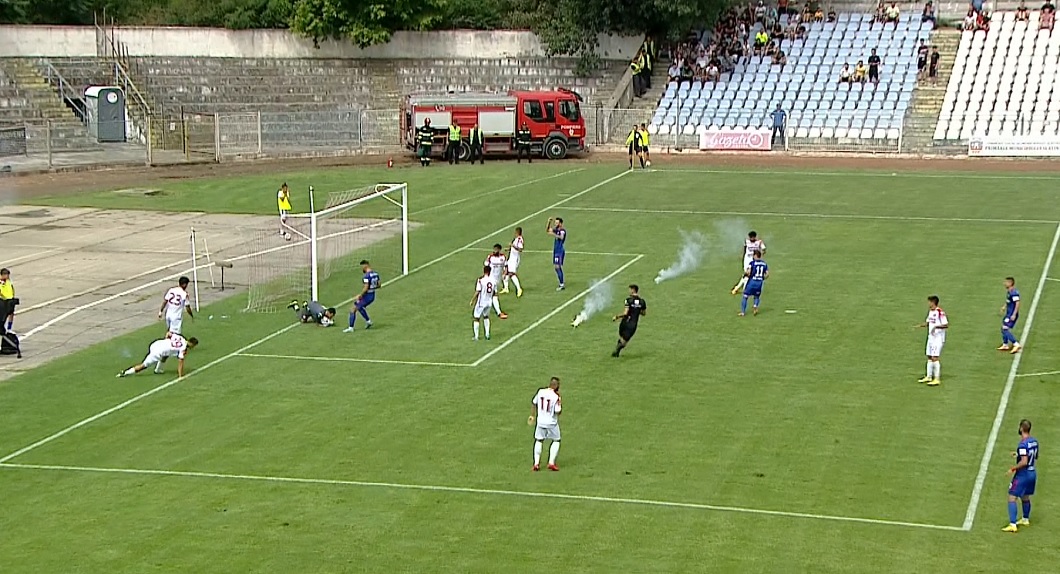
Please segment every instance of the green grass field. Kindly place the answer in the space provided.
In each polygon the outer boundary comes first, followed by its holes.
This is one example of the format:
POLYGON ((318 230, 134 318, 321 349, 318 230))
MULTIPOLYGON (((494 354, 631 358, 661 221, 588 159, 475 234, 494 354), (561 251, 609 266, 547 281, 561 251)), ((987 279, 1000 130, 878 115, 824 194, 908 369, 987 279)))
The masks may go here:
MULTIPOLYGON (((43 200, 44 204, 272 214, 277 180, 324 193, 384 181, 408 181, 412 218, 411 275, 390 282, 371 309, 376 329, 352 333, 293 325, 289 314, 243 314, 238 296, 202 312, 233 318, 190 325, 203 345, 188 357, 192 374, 112 378, 157 335, 155 327, 109 341, 0 385, 0 567, 5 572, 696 572, 996 572, 1014 567, 1048 573, 1060 562, 1060 503, 1051 482, 1060 382, 1060 364, 1055 255, 1060 213, 1052 176, 927 173, 828 173, 677 170, 625 174, 619 167, 545 163, 391 170, 345 169, 165 184, 161 196, 135 197, 105 191, 43 200), (493 340, 472 342, 469 297, 488 246, 509 240, 514 225, 524 226, 528 251, 520 273, 527 293, 501 299, 511 319, 493 322, 493 340), (1007 476, 1019 418, 1032 418, 1043 452, 1032 526, 1004 535, 1007 476), (552 374, 564 378, 560 473, 531 473, 532 431, 526 424, 530 399, 552 374), (737 317, 739 301, 727 293, 739 274, 740 235, 753 227, 766 239, 771 272, 759 317, 737 317), (951 321, 938 389, 916 384, 923 371, 925 298, 938 293, 951 321), (1032 326, 1020 363, 998 352, 1002 278, 1016 276, 1025 302, 1019 331, 1032 326), (621 359, 610 358, 617 332, 610 321, 629 282, 638 282, 651 311, 621 359), (711 243, 700 269, 657 286, 651 279, 676 259, 680 230, 704 232, 711 243), (566 292, 557 292, 544 225, 549 216, 563 216, 569 229, 566 292), (591 280, 610 276, 615 289, 611 308, 574 331, 569 325, 591 280)), ((355 273, 345 272, 323 285, 322 300, 333 304, 351 296, 355 273)), ((373 257, 393 266, 398 251, 390 244, 373 247, 373 257)))

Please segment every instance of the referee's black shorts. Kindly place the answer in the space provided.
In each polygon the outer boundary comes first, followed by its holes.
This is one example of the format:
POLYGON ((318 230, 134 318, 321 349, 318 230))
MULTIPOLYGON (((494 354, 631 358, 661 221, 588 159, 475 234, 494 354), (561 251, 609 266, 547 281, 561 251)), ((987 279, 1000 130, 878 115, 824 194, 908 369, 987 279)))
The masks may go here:
POLYGON ((629 144, 628 148, 629 152, 628 150, 629 155, 637 154, 641 153, 642 149, 642 147, 638 144, 629 144))
POLYGON ((628 342, 635 334, 637 329, 637 325, 629 325, 625 323, 620 323, 619 328, 619 337, 623 340, 628 342))

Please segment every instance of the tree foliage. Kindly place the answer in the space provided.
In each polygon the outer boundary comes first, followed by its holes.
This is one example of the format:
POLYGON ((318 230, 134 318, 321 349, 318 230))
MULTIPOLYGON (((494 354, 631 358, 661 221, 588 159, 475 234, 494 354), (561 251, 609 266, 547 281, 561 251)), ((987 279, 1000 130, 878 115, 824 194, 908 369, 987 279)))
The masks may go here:
POLYGON ((401 30, 423 31, 431 29, 442 22, 445 0, 297 0, 290 23, 292 30, 318 42, 323 39, 349 40, 361 47, 388 42, 393 32, 401 30))

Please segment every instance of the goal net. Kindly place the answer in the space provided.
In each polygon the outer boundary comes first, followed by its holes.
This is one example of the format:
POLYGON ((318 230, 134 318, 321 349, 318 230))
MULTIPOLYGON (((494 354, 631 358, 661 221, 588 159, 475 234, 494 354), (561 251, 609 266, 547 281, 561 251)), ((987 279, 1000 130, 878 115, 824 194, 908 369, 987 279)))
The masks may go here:
POLYGON ((250 244, 252 251, 247 263, 249 282, 248 311, 273 312, 283 309, 293 300, 316 300, 326 305, 337 306, 360 290, 362 272, 359 262, 366 259, 385 282, 409 273, 407 184, 379 184, 366 187, 331 193, 323 209, 313 210, 313 189, 309 191, 310 213, 290 214, 284 223, 278 222, 272 229, 256 229, 250 244))

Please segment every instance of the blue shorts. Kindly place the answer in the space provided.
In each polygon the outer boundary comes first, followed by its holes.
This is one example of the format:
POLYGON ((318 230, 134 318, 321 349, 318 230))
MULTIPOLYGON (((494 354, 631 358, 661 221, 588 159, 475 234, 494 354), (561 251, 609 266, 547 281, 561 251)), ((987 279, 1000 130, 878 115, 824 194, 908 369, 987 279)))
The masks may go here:
POLYGON ((1018 321, 1018 314, 1014 319, 1010 321, 1008 316, 1005 317, 1002 322, 1002 329, 1012 329, 1018 321))
POLYGON ((743 294, 746 296, 761 296, 763 286, 763 282, 749 282, 746 286, 743 294))
POLYGON ((374 302, 375 298, 375 294, 373 291, 362 296, 355 304, 359 308, 364 308, 368 306, 374 302))
POLYGON ((1033 495, 1035 491, 1036 479, 1036 475, 1017 475, 1012 478, 1008 492, 1009 496, 1022 497, 1033 495))
POLYGON ((553 259, 554 265, 560 265, 560 266, 564 264, 565 252, 554 252, 553 259))

